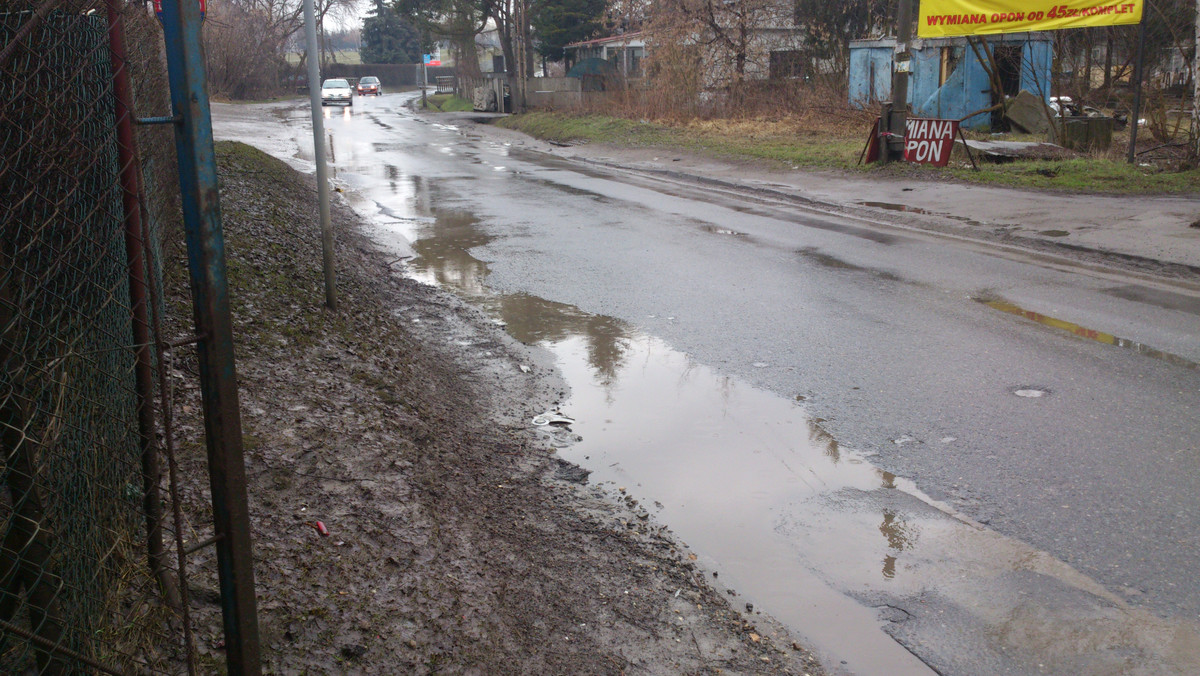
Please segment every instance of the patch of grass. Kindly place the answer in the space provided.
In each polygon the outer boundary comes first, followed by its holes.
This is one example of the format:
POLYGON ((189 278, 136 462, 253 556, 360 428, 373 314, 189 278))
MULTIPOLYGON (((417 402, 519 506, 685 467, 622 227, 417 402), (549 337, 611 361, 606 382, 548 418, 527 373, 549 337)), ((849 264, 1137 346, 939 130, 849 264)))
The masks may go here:
POLYGON ((695 120, 687 122, 653 122, 593 114, 572 114, 538 111, 497 120, 496 125, 521 131, 538 138, 561 143, 589 142, 628 146, 686 150, 726 157, 767 160, 795 168, 827 169, 878 172, 887 175, 923 175, 940 180, 949 177, 965 182, 991 184, 1030 189, 1113 194, 1175 194, 1200 192, 1200 170, 1170 172, 1154 167, 1133 166, 1106 156, 1059 160, 1032 160, 1001 164, 981 163, 979 172, 963 166, 938 169, 900 163, 885 166, 857 164, 867 136, 867 128, 851 129, 849 125, 803 123, 799 121, 744 119, 695 120))
POLYGON ((1176 171, 1165 171, 1152 167, 1142 167, 1107 158, 1078 158, 1061 160, 1031 160, 1000 164, 980 165, 981 171, 976 172, 968 168, 954 167, 946 170, 949 175, 965 181, 994 184, 1012 187, 1088 193, 1125 194, 1183 194, 1200 192, 1200 170, 1176 171))
POLYGON ((576 116, 547 112, 534 112, 500 119, 497 124, 508 128, 522 131, 538 138, 564 143, 579 141, 620 144, 638 146, 673 145, 682 141, 682 135, 661 124, 640 122, 623 118, 597 115, 576 116))
POLYGON ((436 94, 427 97, 428 107, 443 112, 458 112, 471 111, 473 108, 473 104, 470 100, 451 94, 436 94))
POLYGON ((557 113, 536 112, 502 119, 496 124, 525 132, 539 138, 564 143, 581 141, 643 147, 659 147, 708 153, 721 156, 768 160, 793 167, 832 168, 851 169, 855 165, 864 140, 839 133, 816 133, 789 122, 746 120, 698 120, 680 123, 639 121, 599 115, 574 116, 557 113))
POLYGON ((815 132, 787 122, 773 121, 739 120, 735 121, 718 120, 689 123, 681 129, 689 149, 714 152, 721 155, 769 160, 794 167, 829 168, 850 169, 855 167, 864 139, 852 137, 845 133, 827 131, 815 132))
POLYGON ((232 142, 217 142, 215 148, 223 196, 233 197, 223 213, 224 232, 227 246, 226 266, 230 287, 235 290, 230 299, 237 326, 236 335, 240 347, 252 344, 277 344, 281 337, 301 349, 315 344, 320 328, 332 320, 321 309, 322 282, 309 266, 319 248, 310 231, 298 231, 296 224, 307 221, 309 215, 295 211, 295 191, 307 189, 286 164, 248 145, 232 142), (255 194, 245 194, 247 181, 236 179, 254 175, 255 194))

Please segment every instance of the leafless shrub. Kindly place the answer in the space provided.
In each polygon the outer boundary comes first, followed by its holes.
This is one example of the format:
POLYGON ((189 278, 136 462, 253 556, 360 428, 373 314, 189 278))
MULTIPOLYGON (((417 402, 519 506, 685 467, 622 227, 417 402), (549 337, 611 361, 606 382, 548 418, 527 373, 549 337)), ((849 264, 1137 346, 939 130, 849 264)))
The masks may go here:
MULTIPOLYGON (((659 0, 649 24, 654 52, 662 51, 675 58, 681 58, 683 67, 698 64, 700 86, 706 91, 725 90, 728 96, 739 97, 746 81, 767 77, 770 73, 771 51, 798 51, 802 49, 800 33, 792 28, 795 22, 794 5, 777 0, 659 0)), ((666 64, 662 72, 674 73, 675 69, 666 64)))
POLYGON ((302 27, 301 4, 293 0, 214 0, 208 4, 208 16, 204 28, 208 82, 210 94, 236 99, 258 98, 278 93, 280 86, 280 74, 288 67, 283 56, 287 40, 302 27))

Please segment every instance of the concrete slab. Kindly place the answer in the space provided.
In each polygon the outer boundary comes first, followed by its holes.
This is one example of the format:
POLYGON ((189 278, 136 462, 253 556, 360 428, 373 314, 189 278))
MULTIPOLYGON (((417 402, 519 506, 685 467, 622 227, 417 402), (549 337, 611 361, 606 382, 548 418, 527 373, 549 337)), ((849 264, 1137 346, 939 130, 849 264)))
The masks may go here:
POLYGON ((1023 89, 1015 96, 1005 102, 1005 115, 1009 122, 1017 126, 1022 130, 1028 133, 1040 134, 1046 132, 1049 128, 1048 108, 1042 99, 1023 89))
MULTIPOLYGON (((967 139, 966 145, 974 152, 989 158, 1026 159, 1058 159, 1078 157, 1079 153, 1055 144, 1043 142, 988 141, 967 139)), ((956 141, 956 146, 961 146, 964 142, 960 139, 956 141)))

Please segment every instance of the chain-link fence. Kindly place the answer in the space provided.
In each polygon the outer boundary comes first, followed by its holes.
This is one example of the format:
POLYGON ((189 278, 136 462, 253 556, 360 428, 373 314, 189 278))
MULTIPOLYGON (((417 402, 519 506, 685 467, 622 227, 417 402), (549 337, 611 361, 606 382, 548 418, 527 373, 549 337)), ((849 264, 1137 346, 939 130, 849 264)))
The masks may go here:
POLYGON ((160 435, 155 417, 155 326, 161 302, 161 233, 174 185, 169 130, 154 130, 163 140, 144 142, 140 162, 130 135, 119 135, 116 71, 124 70, 142 104, 159 109, 166 91, 157 46, 162 42, 141 5, 122 11, 136 35, 131 59, 110 44, 110 23, 106 5, 68 0, 0 1, 0 518, 0 673, 180 673, 190 662, 178 569, 169 555, 157 461, 160 435))

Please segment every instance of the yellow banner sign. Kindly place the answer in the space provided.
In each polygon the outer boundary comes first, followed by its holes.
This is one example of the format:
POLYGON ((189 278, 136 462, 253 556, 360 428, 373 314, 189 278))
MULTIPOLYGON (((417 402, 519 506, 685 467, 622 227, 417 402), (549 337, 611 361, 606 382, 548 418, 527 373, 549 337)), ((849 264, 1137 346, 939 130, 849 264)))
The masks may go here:
POLYGON ((1101 0, 920 0, 918 34, 921 38, 1037 31, 1132 24, 1140 23, 1143 10, 1143 0, 1131 0, 1114 2, 1101 0))

